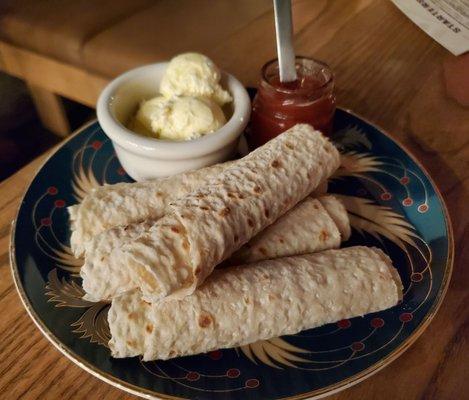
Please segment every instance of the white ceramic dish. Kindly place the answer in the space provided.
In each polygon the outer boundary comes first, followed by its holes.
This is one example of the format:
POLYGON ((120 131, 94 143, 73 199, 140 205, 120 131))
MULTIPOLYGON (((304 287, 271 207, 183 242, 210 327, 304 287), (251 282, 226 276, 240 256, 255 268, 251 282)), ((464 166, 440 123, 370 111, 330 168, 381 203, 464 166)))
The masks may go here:
POLYGON ((222 72, 222 86, 231 93, 233 100, 230 109, 226 110, 227 116, 227 123, 217 131, 213 133, 194 140, 179 142, 156 139, 139 135, 126 128, 125 124, 136 111, 141 100, 148 99, 157 95, 161 79, 168 63, 156 63, 131 70, 121 75, 109 83, 100 95, 97 105, 97 114, 99 122, 106 135, 111 139, 120 162, 128 174, 137 181, 166 176, 210 165, 227 160, 235 151, 240 136, 244 130, 249 120, 251 107, 248 93, 242 84, 232 75, 222 72))

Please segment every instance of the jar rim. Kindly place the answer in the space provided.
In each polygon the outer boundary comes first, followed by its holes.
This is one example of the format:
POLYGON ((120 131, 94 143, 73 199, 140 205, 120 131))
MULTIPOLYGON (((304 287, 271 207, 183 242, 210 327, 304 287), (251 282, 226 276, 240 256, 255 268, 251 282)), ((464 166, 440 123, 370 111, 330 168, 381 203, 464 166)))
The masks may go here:
MULTIPOLYGON (((313 62, 321 67, 327 71, 329 75, 325 81, 325 82, 315 88, 315 90, 320 90, 325 88, 331 84, 334 80, 334 75, 331 68, 328 64, 324 62, 310 57, 302 56, 295 56, 295 66, 300 62, 305 62, 303 61, 313 62)), ((298 92, 298 88, 288 88, 287 86, 279 87, 278 86, 274 87, 269 81, 267 74, 268 69, 273 65, 278 64, 278 58, 274 58, 265 63, 261 69, 261 79, 262 83, 266 84, 271 88, 277 91, 282 92, 287 94, 290 93, 298 92)))

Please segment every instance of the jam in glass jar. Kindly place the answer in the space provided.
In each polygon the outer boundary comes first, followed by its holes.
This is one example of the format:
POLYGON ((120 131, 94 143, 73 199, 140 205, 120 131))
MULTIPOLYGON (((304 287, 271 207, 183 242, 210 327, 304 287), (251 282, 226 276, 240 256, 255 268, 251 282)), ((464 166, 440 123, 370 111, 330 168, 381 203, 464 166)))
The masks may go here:
POLYGON ((330 134, 332 130, 332 122, 336 106, 334 91, 334 76, 328 65, 314 59, 303 57, 296 57, 297 80, 290 82, 280 82, 278 60, 273 60, 264 65, 261 71, 262 74, 257 93, 254 100, 248 136, 248 140, 251 148, 259 146, 298 123, 307 123, 326 134, 330 134))

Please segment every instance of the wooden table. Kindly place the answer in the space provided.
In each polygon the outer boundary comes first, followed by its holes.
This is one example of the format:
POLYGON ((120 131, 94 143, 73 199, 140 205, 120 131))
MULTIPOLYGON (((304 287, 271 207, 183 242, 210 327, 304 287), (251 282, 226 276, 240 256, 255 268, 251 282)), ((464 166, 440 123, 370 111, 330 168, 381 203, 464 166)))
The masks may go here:
MULTIPOLYGON (((338 98, 341 105, 351 109, 390 132, 410 149, 430 172, 443 194, 451 214, 456 242, 456 256, 453 276, 448 293, 438 314, 421 338, 399 359, 369 379, 330 398, 337 399, 458 399, 469 396, 468 339, 469 293, 466 288, 469 281, 469 246, 463 246, 469 239, 468 221, 469 153, 469 56, 456 58, 426 35, 386 0, 307 0, 296 2, 294 8, 296 49, 299 54, 313 56, 329 63, 336 72, 338 98)), ((102 382, 83 371, 59 353, 37 330, 23 308, 12 282, 8 257, 10 225, 25 189, 42 161, 42 156, 0 185, 0 308, 2 312, 0 323, 0 398, 51 399, 131 399, 129 395, 102 382)), ((255 84, 260 66, 275 55, 272 13, 267 13, 247 22, 244 29, 233 33, 209 53, 221 67, 233 73, 250 86, 255 84)))

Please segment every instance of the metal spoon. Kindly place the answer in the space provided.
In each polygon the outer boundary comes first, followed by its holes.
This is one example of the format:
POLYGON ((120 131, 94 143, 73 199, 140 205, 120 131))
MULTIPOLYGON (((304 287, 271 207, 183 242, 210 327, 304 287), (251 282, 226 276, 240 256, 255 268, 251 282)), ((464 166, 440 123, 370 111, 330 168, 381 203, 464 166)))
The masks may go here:
POLYGON ((280 81, 283 82, 289 82, 297 80, 297 75, 295 65, 295 55, 292 40, 293 31, 291 5, 291 0, 273 0, 274 5, 277 51, 279 63, 280 81))

